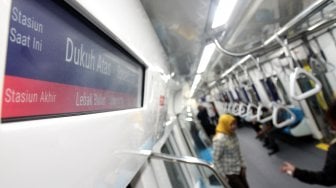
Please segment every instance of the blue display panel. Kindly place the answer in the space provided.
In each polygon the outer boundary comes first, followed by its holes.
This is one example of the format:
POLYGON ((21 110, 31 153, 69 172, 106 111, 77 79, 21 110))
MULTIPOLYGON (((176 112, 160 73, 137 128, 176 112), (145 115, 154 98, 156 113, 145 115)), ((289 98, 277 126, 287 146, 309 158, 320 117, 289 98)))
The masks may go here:
POLYGON ((3 94, 2 115, 3 120, 15 118, 65 114, 107 111, 141 107, 143 84, 143 67, 131 56, 118 45, 72 9, 64 3, 53 1, 23 0, 13 0, 11 12, 7 60, 6 65, 4 90, 3 94))

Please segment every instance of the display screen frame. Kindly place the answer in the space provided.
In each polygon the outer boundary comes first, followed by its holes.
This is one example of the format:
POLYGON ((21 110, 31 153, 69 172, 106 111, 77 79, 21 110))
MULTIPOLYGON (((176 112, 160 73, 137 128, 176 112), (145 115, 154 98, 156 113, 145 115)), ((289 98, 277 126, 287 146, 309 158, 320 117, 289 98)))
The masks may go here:
MULTIPOLYGON (((2 114, 1 119, 3 123, 7 122, 31 120, 89 114, 113 111, 130 109, 143 107, 145 78, 145 73, 146 67, 137 57, 117 43, 118 40, 105 33, 96 25, 80 13, 67 3, 62 1, 45 1, 31 0, 27 1, 19 0, 13 0, 12 2, 8 48, 4 81, 2 107, 2 114), (83 32, 94 34, 100 44, 92 44, 92 50, 96 45, 101 52, 96 52, 95 56, 103 54, 110 58, 115 58, 120 62, 115 63, 113 59, 110 63, 117 66, 121 76, 126 74, 125 80, 120 79, 116 79, 116 84, 111 86, 107 83, 108 79, 121 78, 108 71, 97 71, 97 68, 90 71, 96 73, 83 73, 83 76, 89 79, 99 81, 89 81, 87 85, 75 79, 69 83, 67 79, 58 79, 56 76, 56 81, 52 81, 55 77, 44 74, 40 74, 26 72, 15 69, 11 70, 9 64, 16 61, 16 58, 24 55, 17 54, 23 49, 29 52, 32 57, 29 61, 34 63, 34 59, 47 55, 39 55, 39 50, 38 46, 33 49, 33 37, 37 42, 39 35, 43 35, 40 40, 43 44, 43 48, 48 48, 48 38, 57 39, 57 37, 52 36, 62 32, 66 32, 68 28, 73 29, 74 25, 78 25, 83 28, 83 32), (21 100, 22 96, 28 96, 28 92, 35 83, 37 88, 38 86, 55 87, 59 91, 51 95, 60 95, 54 102, 54 104, 33 104, 34 100, 28 104, 27 100, 21 100), (54 31, 50 34, 44 29, 49 26, 53 27, 55 26, 44 22, 49 17, 40 20, 37 11, 50 11, 50 16, 58 20, 57 16, 61 16, 62 21, 68 20, 64 17, 68 16, 69 22, 65 22, 68 26, 60 28, 60 31, 54 31), (76 93, 77 97, 72 100, 76 105, 63 102, 64 107, 58 107, 52 110, 57 103, 57 99, 62 97, 67 91, 76 93), (86 104, 93 104, 94 98, 85 92, 89 93, 91 92, 101 96, 101 103, 97 102, 93 108, 86 104), (113 107, 109 108, 107 106, 112 105, 112 102, 102 103, 116 96, 130 104, 119 103, 117 100, 113 103, 113 107), (30 37, 30 41, 24 44, 22 39, 18 43, 18 33, 21 33, 21 39, 24 35, 30 37), (34 10, 28 11, 24 10, 24 5, 39 7, 34 10), (26 21, 30 19, 30 27, 22 22, 22 15, 26 16, 26 21), (9 88, 14 87, 21 87, 21 92, 14 93, 9 88), (37 26, 35 30, 32 26, 41 24, 44 33, 40 32, 37 26), (133 81, 127 81, 127 78, 133 78, 133 81), (49 111, 46 113, 40 113, 44 110, 49 111), (16 94, 20 97, 15 99, 16 94), (104 74, 111 77, 104 77, 104 74), (21 22, 19 19, 19 14, 21 17, 21 22), (107 50, 103 48, 107 46, 107 50), (101 107, 95 107, 101 105, 101 107)), ((72 63, 73 74, 77 76, 84 66, 80 67, 70 60, 68 46, 74 43, 71 36, 76 37, 70 34, 70 39, 64 38, 65 46, 67 54, 57 54, 57 52, 53 55, 64 55, 66 60, 68 56, 68 62, 61 62, 68 65, 72 63)), ((59 70, 58 74, 70 75, 66 73, 59 70)), ((38 101, 41 97, 41 93, 37 93, 38 101)), ((90 43, 85 40, 83 46, 90 43)), ((93 67, 97 67, 97 59, 94 64, 93 67)), ((54 100, 51 96, 50 100, 54 100)))

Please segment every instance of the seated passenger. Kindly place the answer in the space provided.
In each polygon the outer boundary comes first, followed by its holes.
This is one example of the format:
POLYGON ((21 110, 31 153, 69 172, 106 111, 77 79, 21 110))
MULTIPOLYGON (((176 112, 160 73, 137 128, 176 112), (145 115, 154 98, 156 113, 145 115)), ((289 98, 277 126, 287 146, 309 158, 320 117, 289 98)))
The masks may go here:
POLYGON ((246 168, 240 151, 238 139, 235 133, 236 125, 237 121, 232 115, 224 114, 220 116, 218 124, 216 128, 216 134, 213 139, 213 151, 214 149, 213 158, 215 167, 223 177, 227 177, 229 185, 233 188, 249 188, 246 178, 246 168))
MULTIPOLYGON (((318 184, 328 186, 336 185, 336 139, 332 140, 328 151, 325 163, 324 168, 320 171, 315 172, 301 169, 296 167, 292 164, 288 162, 284 162, 283 166, 281 167, 281 171, 290 175, 291 175, 301 181, 310 184, 318 184)), ((330 120, 330 124, 331 132, 336 132, 336 103, 334 102, 329 109, 328 113, 327 114, 327 119, 330 120)))
POLYGON ((263 129, 258 133, 258 137, 263 138, 264 143, 263 146, 270 150, 269 155, 272 155, 278 152, 279 152, 279 146, 276 141, 276 137, 278 132, 279 132, 277 128, 274 127, 272 123, 268 122, 263 125, 263 129))
POLYGON ((262 128, 261 130, 260 126, 256 120, 254 120, 250 122, 246 122, 247 125, 253 129, 256 133, 256 138, 259 138, 260 131, 262 131, 262 128))
MULTIPOLYGON (((279 146, 276 141, 276 138, 279 131, 280 130, 276 128, 270 120, 262 125, 262 130, 258 132, 257 137, 262 139, 264 142, 263 146, 270 150, 269 155, 272 155, 278 152, 279 152, 279 146)), ((270 111, 266 111, 266 109, 263 109, 263 117, 261 118, 269 117, 271 113, 270 111)))

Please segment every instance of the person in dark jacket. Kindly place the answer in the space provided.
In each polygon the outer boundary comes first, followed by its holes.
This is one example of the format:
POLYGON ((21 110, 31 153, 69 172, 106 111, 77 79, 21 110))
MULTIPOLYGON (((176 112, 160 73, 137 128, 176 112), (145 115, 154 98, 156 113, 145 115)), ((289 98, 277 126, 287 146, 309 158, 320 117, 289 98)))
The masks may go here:
POLYGON ((210 123, 210 118, 205 107, 200 105, 198 107, 198 111, 199 111, 197 115, 198 120, 199 119, 202 126, 209 138, 211 139, 215 133, 215 126, 210 123))
MULTIPOLYGON (((318 184, 328 186, 336 185, 336 139, 332 140, 328 150, 324 168, 320 171, 315 172, 298 168, 296 167, 292 164, 288 162, 284 162, 283 166, 281 167, 281 171, 290 175, 291 175, 301 181, 310 184, 318 184)), ((328 113, 327 114, 327 119, 330 120, 330 127, 332 132, 336 131, 336 103, 334 102, 329 109, 328 113)))

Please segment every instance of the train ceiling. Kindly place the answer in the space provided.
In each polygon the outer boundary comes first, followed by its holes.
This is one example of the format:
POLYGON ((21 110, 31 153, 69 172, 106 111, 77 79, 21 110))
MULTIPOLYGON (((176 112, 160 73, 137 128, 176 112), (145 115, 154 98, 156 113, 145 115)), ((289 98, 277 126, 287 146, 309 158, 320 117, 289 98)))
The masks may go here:
MULTIPOLYGON (((285 24, 305 8, 317 0, 238 0, 234 10, 227 24, 223 26, 213 29, 211 27, 213 16, 219 0, 141 0, 141 1, 167 54, 171 67, 171 72, 175 72, 176 78, 180 81, 184 81, 191 83, 195 75, 202 51, 205 45, 210 42, 216 37, 222 46, 231 51, 236 52, 246 51, 261 44, 266 39, 275 33, 275 31, 285 24)), ((205 86, 216 78, 233 64, 239 60, 239 58, 225 55, 216 50, 210 61, 207 71, 202 75, 202 79, 205 86)))

